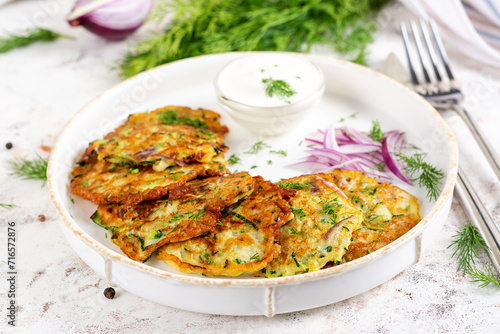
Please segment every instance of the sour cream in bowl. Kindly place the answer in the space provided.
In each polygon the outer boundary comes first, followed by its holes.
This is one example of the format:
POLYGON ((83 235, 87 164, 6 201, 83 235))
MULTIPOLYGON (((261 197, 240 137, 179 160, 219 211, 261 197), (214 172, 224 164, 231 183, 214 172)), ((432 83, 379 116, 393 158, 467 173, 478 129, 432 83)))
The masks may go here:
POLYGON ((325 89, 323 73, 319 67, 300 56, 288 53, 266 52, 260 52, 254 54, 243 56, 229 63, 220 71, 215 80, 215 89, 217 98, 226 112, 239 123, 249 130, 261 136, 275 136, 283 134, 289 131, 300 122, 310 108, 318 104, 325 89))

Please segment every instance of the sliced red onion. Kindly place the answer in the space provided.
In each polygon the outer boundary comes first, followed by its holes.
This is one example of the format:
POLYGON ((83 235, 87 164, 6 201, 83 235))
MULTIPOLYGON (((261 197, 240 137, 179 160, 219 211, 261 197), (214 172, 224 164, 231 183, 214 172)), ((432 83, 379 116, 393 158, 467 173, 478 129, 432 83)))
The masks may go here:
POLYGON ((372 144, 352 144, 348 143, 350 144, 341 145, 338 150, 342 152, 347 154, 354 153, 368 153, 373 152, 377 150, 380 150, 381 146, 382 145, 372 144))
POLYGON ((141 160, 147 158, 151 153, 155 152, 155 149, 153 148, 150 148, 143 150, 134 154, 134 157, 141 160))
POLYGON ((361 171, 380 182, 391 182, 398 178, 411 185, 411 182, 404 176, 403 171, 405 167, 404 162, 397 158, 396 154, 401 151, 405 144, 404 133, 395 130, 386 132, 383 142, 374 141, 371 137, 357 130, 345 126, 335 129, 331 126, 324 130, 318 129, 318 135, 322 136, 323 140, 312 138, 306 138, 305 140, 313 144, 305 151, 310 155, 303 160, 290 166, 297 166, 306 167, 309 172, 327 172, 336 169, 347 169, 361 171))
POLYGON ((71 26, 82 26, 99 36, 109 39, 116 40, 123 39, 133 32, 143 24, 152 8, 153 0, 77 0, 73 9, 67 18, 68 21, 71 26))
POLYGON ((401 171, 398 167, 396 163, 396 155, 402 146, 397 146, 398 144, 400 145, 405 142, 403 138, 402 140, 403 133, 397 132, 392 132, 387 134, 383 140, 382 149, 382 153, 385 162, 388 169, 392 172, 400 179, 412 186, 412 183, 403 175, 401 171))
POLYGON ((334 192, 336 192, 347 200, 348 200, 348 198, 344 193, 342 190, 337 187, 332 183, 320 177, 317 177, 320 181, 329 187, 330 187, 336 191, 334 192))
POLYGON ((328 240, 334 229, 336 227, 341 223, 354 217, 354 215, 352 215, 334 224, 327 232, 324 236, 324 240, 328 240))

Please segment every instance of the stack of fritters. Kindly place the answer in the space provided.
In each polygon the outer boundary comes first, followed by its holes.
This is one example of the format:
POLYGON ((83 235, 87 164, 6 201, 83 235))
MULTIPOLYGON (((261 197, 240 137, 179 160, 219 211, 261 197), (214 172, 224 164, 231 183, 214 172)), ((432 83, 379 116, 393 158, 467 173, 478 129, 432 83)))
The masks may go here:
POLYGON ((72 192, 99 205, 91 219, 111 233, 111 239, 131 260, 146 261, 153 253, 179 271, 209 275, 237 276, 245 273, 270 277, 288 276, 313 271, 355 259, 381 248, 404 234, 420 221, 419 208, 416 198, 395 186, 386 183, 380 184, 360 172, 338 170, 327 173, 299 176, 274 184, 259 177, 252 177, 246 172, 230 174, 226 168, 224 135, 229 130, 219 122, 219 115, 213 111, 171 106, 149 112, 130 115, 127 121, 105 137, 90 144, 73 171, 72 192))
POLYGON ((281 247, 276 241, 279 228, 293 218, 289 205, 283 198, 279 187, 260 177, 254 177, 255 185, 253 192, 245 199, 227 209, 218 223, 216 230, 208 234, 182 242, 168 244, 160 248, 158 257, 180 271, 216 275, 235 276, 245 273, 250 273, 259 271, 281 253, 281 247))
POLYGON ((228 149, 223 142, 223 134, 227 132, 227 127, 220 125, 218 119, 220 115, 212 111, 202 109, 194 110, 183 107, 170 106, 154 111, 130 115, 128 120, 114 131, 106 135, 104 139, 92 142, 86 150, 72 172, 71 191, 96 204, 116 203, 123 204, 126 209, 141 202, 157 199, 168 195, 169 190, 178 188, 191 179, 223 175, 227 173, 223 152, 228 149))
POLYGON ((127 211, 123 211, 123 206, 119 204, 100 205, 93 219, 99 221, 101 225, 110 231, 112 241, 121 248, 124 253, 131 258, 138 261, 145 261, 155 250, 166 244, 190 239, 210 232, 215 233, 224 209, 249 195, 253 191, 254 181, 248 173, 244 172, 226 176, 214 177, 188 182, 179 197, 172 193, 166 198, 140 203, 127 211))

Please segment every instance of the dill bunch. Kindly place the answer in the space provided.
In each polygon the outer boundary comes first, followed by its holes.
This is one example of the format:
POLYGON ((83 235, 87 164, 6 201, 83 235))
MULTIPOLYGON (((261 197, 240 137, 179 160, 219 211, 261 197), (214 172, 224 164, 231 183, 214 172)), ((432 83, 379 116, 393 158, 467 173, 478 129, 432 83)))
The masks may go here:
POLYGON ((42 187, 46 184, 47 178, 47 172, 48 160, 41 157, 39 155, 33 160, 27 160, 23 159, 17 160, 11 160, 7 162, 11 170, 11 174, 21 179, 26 180, 39 180, 43 182, 42 187))
POLYGON ((359 63, 364 63, 367 45, 373 40, 372 35, 376 27, 371 15, 390 0, 208 0, 204 1, 194 0, 163 0, 156 8, 152 18, 160 19, 169 13, 173 13, 173 19, 163 34, 138 44, 135 48, 117 62, 122 77, 126 78, 159 65, 180 59, 200 55, 236 51, 279 51, 308 52, 313 45, 321 43, 359 63))
POLYGON ((475 226, 471 225, 470 222, 456 232, 458 233, 453 236, 454 241, 447 247, 455 249, 451 257, 456 257, 459 263, 457 270, 467 274, 472 280, 472 282, 481 283, 479 287, 485 287, 491 284, 497 285, 500 288, 500 276, 494 274, 492 264, 490 259, 485 271, 477 268, 475 260, 479 258, 479 252, 488 252, 488 247, 485 241, 475 226))
POLYGON ((13 49, 27 46, 35 42, 49 42, 61 38, 74 39, 73 37, 60 34, 50 30, 42 28, 35 28, 24 31, 24 33, 16 34, 11 34, 6 38, 0 38, 0 53, 5 53, 13 49))

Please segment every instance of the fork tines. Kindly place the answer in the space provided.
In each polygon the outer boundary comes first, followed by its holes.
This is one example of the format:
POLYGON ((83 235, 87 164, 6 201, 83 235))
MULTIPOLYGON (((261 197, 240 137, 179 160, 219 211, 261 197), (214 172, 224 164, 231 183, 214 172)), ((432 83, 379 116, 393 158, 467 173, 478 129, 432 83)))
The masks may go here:
POLYGON ((417 92, 427 98, 447 96, 453 94, 453 98, 457 100, 461 99, 461 94, 453 75, 449 65, 448 56, 439 35, 434 21, 430 20, 426 22, 420 18, 418 26, 414 20, 410 21, 409 28, 404 22, 400 22, 401 32, 403 39, 412 82, 417 92), (423 81, 419 80, 412 57, 415 52, 418 56, 419 62, 419 70, 423 77, 423 81), (446 71, 447 80, 443 80, 439 65, 446 71), (411 39, 408 32, 410 29, 413 39, 411 39), (432 69, 430 71, 427 63, 431 65, 432 69), (436 48, 440 57, 438 58, 436 52, 436 48), (416 52, 412 47, 416 46, 416 52), (424 44, 427 51, 424 51, 424 44), (432 72, 434 77, 430 76, 432 72))

